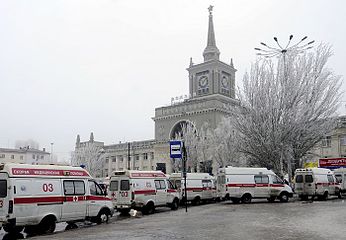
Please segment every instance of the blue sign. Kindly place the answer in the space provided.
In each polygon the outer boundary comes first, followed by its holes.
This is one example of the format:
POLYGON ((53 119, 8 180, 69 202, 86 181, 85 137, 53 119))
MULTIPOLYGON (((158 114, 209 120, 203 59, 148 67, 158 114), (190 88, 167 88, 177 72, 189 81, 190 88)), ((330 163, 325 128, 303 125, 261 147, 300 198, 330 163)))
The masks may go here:
POLYGON ((182 158, 182 142, 178 140, 173 140, 175 141, 170 141, 170 158, 182 158))

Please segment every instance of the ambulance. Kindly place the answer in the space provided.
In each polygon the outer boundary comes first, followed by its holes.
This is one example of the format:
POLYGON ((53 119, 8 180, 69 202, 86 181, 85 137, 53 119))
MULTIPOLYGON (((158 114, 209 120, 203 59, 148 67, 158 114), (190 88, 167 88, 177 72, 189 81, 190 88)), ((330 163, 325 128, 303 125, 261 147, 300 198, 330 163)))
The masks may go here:
MULTIPOLYGON (((187 194, 187 201, 191 202, 194 205, 198 205, 202 202, 210 201, 215 200, 216 196, 216 188, 215 181, 214 177, 207 173, 187 173, 186 178, 187 182, 187 186, 186 190, 187 194)), ((182 177, 182 173, 172 173, 169 178, 172 183, 177 189, 180 194, 180 198, 183 203, 185 201, 184 192, 185 194, 184 188, 185 190, 184 183, 184 178, 182 177)))
POLYGON ((305 169, 296 169, 295 174, 295 191, 298 195, 300 199, 305 200, 310 196, 314 198, 316 195, 320 200, 324 200, 328 199, 329 195, 333 195, 340 196, 340 184, 336 180, 334 174, 331 170, 323 168, 309 168, 305 169))
POLYGON ((271 170, 264 168, 236 167, 230 167, 219 168, 217 176, 217 194, 221 199, 230 200, 235 203, 250 203, 253 198, 262 198, 266 199, 270 202, 274 202, 277 198, 282 202, 286 202, 294 195, 291 187, 286 184, 271 170))
POLYGON ((114 206, 120 213, 124 214, 129 213, 130 209, 141 210, 143 214, 150 214, 154 213, 156 207, 160 207, 165 206, 169 207, 173 210, 177 209, 179 205, 179 194, 175 188, 164 173, 160 171, 149 171, 127 170, 125 171, 116 171, 112 173, 110 180, 109 193, 113 201, 114 206))
POLYGON ((336 180, 340 185, 340 191, 343 195, 344 194, 346 193, 346 168, 338 168, 340 169, 336 169, 335 168, 334 173, 336 180))
POLYGON ((114 212, 112 205, 111 199, 107 197, 99 186, 92 178, 86 170, 80 167, 61 166, 49 165, 34 165, 8 163, 0 165, 0 224, 6 232, 20 232, 25 228, 25 232, 32 234, 35 233, 50 233, 54 232, 57 222, 63 222, 72 223, 87 220, 98 223, 107 222, 109 218, 114 212))

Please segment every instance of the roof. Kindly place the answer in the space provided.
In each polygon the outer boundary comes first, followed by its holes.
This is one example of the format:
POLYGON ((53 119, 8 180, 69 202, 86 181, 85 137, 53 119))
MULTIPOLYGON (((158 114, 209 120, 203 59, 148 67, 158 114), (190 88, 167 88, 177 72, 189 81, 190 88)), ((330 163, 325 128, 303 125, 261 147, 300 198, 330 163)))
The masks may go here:
POLYGON ((8 173, 10 177, 62 177, 62 176, 66 177, 70 177, 77 178, 79 177, 86 178, 84 177, 91 178, 90 174, 84 169, 80 167, 76 167, 56 165, 34 165, 26 164, 8 163, 0 165, 0 172, 4 172, 8 173))
MULTIPOLYGON (((214 177, 207 173, 187 173, 187 179, 211 179, 214 177)), ((169 176, 172 178, 180 178, 182 177, 182 173, 173 173, 169 176)))
POLYGON ((268 168, 260 168, 242 167, 229 167, 231 166, 219 169, 219 172, 223 172, 226 174, 276 174, 271 170, 266 169, 268 168))
POLYGON ((296 169, 296 173, 299 172, 311 172, 315 174, 330 174, 334 173, 329 169, 323 168, 309 168, 305 169, 296 169))
POLYGON ((0 152, 13 153, 23 153, 21 154, 30 153, 49 154, 48 155, 51 153, 44 151, 32 148, 26 148, 16 149, 4 148, 0 148, 0 152))
POLYGON ((149 171, 131 170, 127 170, 123 171, 116 171, 112 172, 111 176, 113 177, 120 176, 127 176, 133 178, 155 178, 159 177, 163 178, 167 178, 167 176, 161 171, 149 171))

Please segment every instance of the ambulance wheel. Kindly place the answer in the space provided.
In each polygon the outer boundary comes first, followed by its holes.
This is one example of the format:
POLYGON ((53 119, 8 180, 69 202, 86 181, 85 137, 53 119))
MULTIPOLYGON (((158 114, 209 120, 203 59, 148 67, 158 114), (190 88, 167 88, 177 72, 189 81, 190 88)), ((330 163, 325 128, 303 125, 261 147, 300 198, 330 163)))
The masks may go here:
POLYGON ((283 192, 285 193, 281 193, 279 198, 280 202, 288 202, 289 201, 289 197, 287 193, 283 192))
POLYGON ((245 204, 250 203, 251 203, 252 197, 250 194, 244 194, 241 199, 242 204, 243 203, 247 203, 245 204))
POLYGON ((41 220, 41 221, 38 226, 38 229, 40 233, 45 234, 49 234, 54 232, 56 227, 56 221, 55 217, 51 216, 48 216, 41 220))
POLYGON ((200 197, 196 197, 196 198, 192 200, 192 205, 197 206, 201 204, 201 200, 200 197))
POLYGON ((325 192, 324 193, 321 198, 321 200, 327 200, 329 196, 328 192, 327 191, 325 192))
POLYGON ((177 210, 179 206, 179 200, 178 199, 174 199, 171 205, 171 210, 177 210))
POLYGON ((102 209, 98 214, 96 217, 95 221, 97 224, 108 223, 110 214, 109 210, 105 209, 102 209))
POLYGON ((146 204, 147 205, 143 207, 142 210, 143 215, 147 215, 152 214, 155 212, 155 207, 153 203, 151 202, 150 202, 146 204))
POLYGON ((8 224, 4 225, 3 224, 3 228, 5 232, 10 233, 20 233, 24 228, 25 227, 19 226, 15 226, 8 224))

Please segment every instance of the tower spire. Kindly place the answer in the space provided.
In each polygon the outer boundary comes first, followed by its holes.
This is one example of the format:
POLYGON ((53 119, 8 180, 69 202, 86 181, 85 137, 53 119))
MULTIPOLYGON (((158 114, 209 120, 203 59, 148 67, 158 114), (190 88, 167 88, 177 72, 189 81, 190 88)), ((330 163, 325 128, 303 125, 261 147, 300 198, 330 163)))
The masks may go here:
POLYGON ((208 33, 207 46, 203 52, 204 62, 211 60, 219 60, 219 57, 220 53, 216 45, 214 29, 213 22, 213 14, 212 16, 213 7, 211 4, 208 9, 209 13, 209 18, 208 33))

